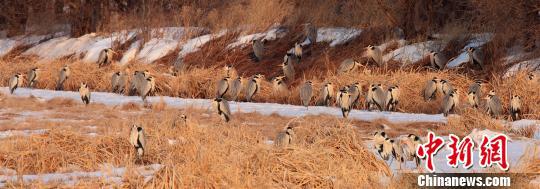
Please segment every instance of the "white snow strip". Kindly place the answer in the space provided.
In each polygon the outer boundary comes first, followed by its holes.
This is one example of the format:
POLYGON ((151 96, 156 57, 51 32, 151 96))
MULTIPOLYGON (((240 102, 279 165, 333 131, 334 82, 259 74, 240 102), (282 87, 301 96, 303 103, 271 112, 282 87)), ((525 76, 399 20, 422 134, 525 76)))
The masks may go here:
POLYGON ((124 65, 135 59, 137 54, 139 51, 141 45, 141 41, 140 40, 138 41, 134 41, 136 42, 132 43, 128 50, 125 52, 124 52, 123 56, 120 61, 119 63, 120 65, 124 65))
POLYGON ((443 49, 445 45, 440 42, 432 41, 427 41, 425 42, 415 43, 401 47, 390 52, 383 56, 383 62, 387 62, 390 60, 401 62, 405 65, 411 64, 419 61, 428 55, 430 50, 437 51, 443 49))
POLYGON ((48 129, 38 129, 36 130, 14 130, 0 131, 0 139, 2 139, 15 136, 26 136, 37 135, 41 135, 47 133, 48 129))
POLYGON ((2 57, 9 53, 12 50, 16 47, 17 41, 11 39, 5 38, 7 39, 0 39, 0 57, 2 57))
POLYGON ((540 120, 533 120, 523 119, 521 120, 520 120, 508 123, 512 129, 518 130, 521 129, 529 127, 534 127, 535 129, 534 136, 533 134, 533 139, 540 140, 540 120))
POLYGON ((91 63, 97 62, 99 55, 103 49, 110 48, 112 48, 113 43, 118 40, 119 44, 123 44, 128 40, 135 36, 137 32, 131 31, 133 32, 122 31, 120 32, 116 32, 112 33, 109 37, 103 38, 98 38, 97 42, 94 42, 96 43, 90 45, 84 49, 79 49, 78 53, 86 52, 86 54, 84 58, 83 59, 84 62, 91 63))
POLYGON ((217 34, 209 34, 194 38, 189 40, 183 45, 182 49, 179 53, 179 56, 182 57, 186 56, 187 54, 195 52, 201 49, 199 48, 211 40, 218 38, 226 34, 226 31, 222 31, 217 34))
POLYGON ((537 59, 528 60, 520 62, 514 65, 507 70, 505 74, 505 77, 509 77, 514 75, 521 71, 530 72, 540 72, 540 58, 535 58, 537 59))
POLYGON ((145 63, 151 63, 158 59, 163 57, 167 55, 173 51, 178 47, 179 43, 177 40, 167 39, 163 39, 153 38, 148 42, 146 43, 137 56, 137 58, 145 63))
MULTIPOLYGON (((269 115, 275 113, 284 116, 293 117, 311 115, 319 115, 323 114, 332 115, 338 117, 342 116, 340 109, 335 107, 312 106, 307 109, 302 106, 291 105, 272 103, 259 103, 237 102, 230 102, 230 109, 234 112, 256 112, 265 115, 269 115)), ((439 122, 446 123, 447 119, 441 114, 436 114, 432 115, 394 112, 372 112, 360 110, 354 110, 348 115, 352 119, 370 121, 378 119, 386 119, 391 122, 397 123, 408 122, 439 122)), ((158 103, 162 98, 168 106, 179 107, 191 107, 205 109, 211 108, 211 100, 207 99, 188 99, 172 97, 164 97, 156 96, 147 98, 148 102, 153 103, 158 103)), ((18 88, 13 95, 30 97, 30 95, 47 100, 58 97, 66 98, 80 101, 80 96, 78 92, 55 91, 36 89, 31 90, 27 88, 18 88)), ((141 97, 132 96, 125 96, 111 93, 97 92, 92 92, 92 102, 102 103, 108 105, 119 105, 131 102, 134 103, 142 103, 141 97)), ((8 95, 8 87, 1 87, 0 91, 8 95)))
POLYGON ((447 63, 447 68, 455 68, 459 66, 464 63, 469 61, 469 57, 467 51, 468 48, 471 47, 477 48, 482 46, 493 38, 493 34, 487 33, 483 34, 475 34, 473 39, 470 40, 466 46, 462 49, 462 53, 461 53, 451 61, 447 63))
POLYGON ((71 38, 63 37, 52 39, 44 43, 35 46, 29 49, 22 54, 25 55, 36 55, 40 57, 42 61, 48 61, 64 57, 73 54, 77 56, 84 52, 84 50, 101 38, 97 37, 95 33, 90 33, 92 34, 87 34, 78 38, 71 38))
POLYGON ((275 28, 270 29, 267 31, 262 33, 258 33, 247 35, 240 36, 236 41, 228 45, 227 48, 231 48, 242 47, 250 43, 251 43, 252 40, 257 39, 270 41, 275 40, 284 36, 286 32, 286 30, 282 28, 277 27, 275 28))
POLYGON ((319 28, 317 34, 317 42, 328 42, 330 47, 335 47, 335 46, 343 44, 355 38, 360 35, 362 31, 361 29, 349 28, 345 28, 339 27, 341 28, 319 28))
POLYGON ((127 173, 134 173, 140 176, 144 177, 145 183, 152 179, 154 174, 158 171, 164 167, 160 164, 153 164, 151 165, 138 167, 133 170, 129 170, 124 167, 114 167, 110 165, 103 165, 100 171, 88 172, 55 173, 43 174, 32 175, 12 176, 8 176, 0 175, 0 188, 6 187, 8 182, 15 183, 19 181, 19 177, 25 183, 60 183, 71 186, 82 180, 95 179, 101 179, 107 183, 116 184, 121 184, 123 176, 127 173))
POLYGON ((44 40, 48 38, 63 36, 64 34, 60 32, 49 35, 24 35, 12 37, 13 38, 0 39, 0 57, 4 56, 12 50, 20 46, 31 46, 35 45, 44 40))

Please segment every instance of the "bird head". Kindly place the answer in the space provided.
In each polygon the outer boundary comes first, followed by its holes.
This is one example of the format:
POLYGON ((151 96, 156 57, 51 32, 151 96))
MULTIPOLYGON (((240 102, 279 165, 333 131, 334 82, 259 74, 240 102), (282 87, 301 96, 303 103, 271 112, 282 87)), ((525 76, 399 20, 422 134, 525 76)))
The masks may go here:
POLYGON ((522 98, 518 95, 514 95, 513 94, 512 99, 516 99, 519 100, 522 98))
POLYGON ((233 68, 232 65, 227 65, 223 68, 227 71, 228 71, 232 69, 233 68))
POLYGON ((372 45, 368 45, 368 47, 366 47, 370 50, 374 50, 375 48, 376 47, 372 45))
POLYGON ((215 98, 213 101, 218 103, 222 101, 222 98, 215 98))
POLYGON ((188 117, 184 114, 181 114, 180 117, 181 119, 186 120, 187 118, 188 117))
POLYGON ((488 94, 489 95, 494 96, 496 94, 494 90, 490 90, 488 94))
POLYGON ((469 52, 474 52, 476 49, 473 47, 468 47, 467 50, 469 52))
POLYGON ((535 76, 535 74, 533 73, 529 73, 528 78, 530 80, 534 80, 535 76))
POLYGON ((306 80, 306 84, 312 85, 312 81, 308 80, 307 82, 306 80))

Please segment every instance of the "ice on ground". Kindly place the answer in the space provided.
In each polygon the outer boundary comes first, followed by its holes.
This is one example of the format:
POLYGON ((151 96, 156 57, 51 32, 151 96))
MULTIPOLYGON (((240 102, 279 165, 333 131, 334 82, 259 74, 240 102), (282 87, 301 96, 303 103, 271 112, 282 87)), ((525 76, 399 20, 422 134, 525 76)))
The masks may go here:
POLYGON ((37 45, 29 49, 22 54, 25 55, 36 55, 40 57, 42 61, 48 61, 64 57, 71 55, 76 55, 77 57, 83 52, 83 49, 87 49, 90 45, 96 42, 99 39, 94 32, 90 34, 86 34, 78 38, 71 38, 63 37, 52 39, 46 42, 37 45))
POLYGON ((529 127, 534 127, 534 132, 533 139, 540 140, 540 120, 533 120, 524 119, 516 121, 508 123, 507 123, 512 129, 516 130, 523 129, 529 127))
POLYGON ((39 129, 35 130, 14 130, 0 131, 0 139, 2 139, 15 136, 27 136, 36 135, 40 135, 44 134, 48 132, 48 129, 39 129))
POLYGON ((17 42, 18 41, 7 38, 4 38, 6 39, 0 39, 0 57, 2 57, 9 53, 12 50, 16 47, 17 42))
MULTIPOLYGON (((502 133, 497 132, 489 130, 490 129, 479 130, 476 128, 474 128, 469 135, 466 135, 469 137, 474 141, 475 145, 475 147, 478 147, 481 143, 483 139, 483 136, 487 136, 488 138, 492 138, 502 133)), ((508 140, 511 140, 509 137, 508 140)))
POLYGON ((79 49, 80 53, 85 52, 86 53, 84 59, 83 57, 83 61, 89 63, 94 63, 98 61, 99 55, 103 49, 110 48, 112 48, 113 43, 116 41, 120 44, 123 44, 128 40, 134 37, 135 37, 136 33, 135 31, 130 31, 130 32, 123 30, 125 31, 116 32, 112 33, 109 37, 103 38, 98 38, 96 42, 90 45, 84 49, 79 49))
POLYGON ((123 53, 123 57, 121 59, 119 63, 120 65, 124 65, 135 59, 137 54, 138 53, 141 46, 141 41, 139 40, 134 42, 133 42, 127 51, 123 53))
POLYGON ((406 65, 417 62, 421 60, 429 54, 429 51, 439 51, 446 46, 442 42, 434 41, 427 41, 425 42, 421 42, 408 45, 401 47, 390 52, 383 56, 383 62, 387 62, 390 60, 398 61, 399 62, 403 62, 403 65, 406 65))
POLYGON ((182 57, 186 56, 187 54, 195 52, 201 49, 199 48, 211 40, 218 38, 226 34, 226 32, 225 30, 215 34, 209 34, 194 38, 187 41, 186 42, 183 46, 181 51, 179 52, 179 56, 182 57))
POLYGON ((94 179, 100 179, 106 183, 113 184, 122 184, 123 178, 125 174, 132 174, 134 173, 140 176, 144 177, 144 181, 145 183, 151 180, 156 172, 162 169, 164 165, 158 164, 152 164, 150 165, 137 167, 132 170, 125 167, 115 167, 111 165, 106 164, 102 166, 100 171, 88 172, 55 173, 42 174, 30 175, 12 176, 0 175, 0 188, 8 186, 7 183, 16 183, 21 181, 24 183, 59 183, 67 185, 72 186, 83 180, 94 179))
MULTIPOLYGON (((260 113, 264 115, 269 115, 275 113, 282 116, 293 117, 312 115, 330 115, 338 117, 342 116, 341 110, 336 107, 310 106, 308 110, 304 106, 270 103, 230 102, 230 109, 234 112, 242 112, 246 113, 253 112, 260 113)), ((359 120, 371 121, 379 119, 384 119, 394 123, 427 122, 437 122, 446 123, 447 119, 441 114, 421 114, 394 112, 373 112, 361 110, 354 110, 349 113, 349 118, 359 120)), ((203 109, 209 109, 211 106, 211 100, 207 99, 190 99, 171 97, 152 96, 147 98, 148 103, 159 103, 162 99, 168 106, 181 107, 191 107, 203 109)), ((36 89, 20 88, 15 91, 14 95, 27 97, 31 95, 48 100, 58 97, 72 99, 79 101, 80 97, 79 92, 63 91, 56 91, 36 89)), ((117 94, 101 92, 92 92, 92 102, 102 103, 108 105, 119 105, 127 103, 138 103, 142 104, 141 98, 134 96, 125 96, 117 94)), ((0 91, 7 95, 9 92, 7 87, 1 87, 0 91)))
POLYGON ((239 37, 236 41, 228 45, 227 48, 231 48, 242 47, 250 43, 251 43, 252 40, 256 39, 261 40, 272 41, 282 37, 286 34, 287 30, 283 28, 279 27, 274 27, 265 32, 261 33, 257 33, 248 35, 243 35, 239 37))
POLYGON ((317 37, 317 42, 328 42, 330 47, 335 47, 335 46, 343 44, 355 38, 361 34, 362 30, 360 29, 338 27, 340 28, 318 28, 317 37))
POLYGON ((469 61, 469 57, 467 51, 468 48, 471 47, 477 48, 482 46, 493 38, 493 34, 487 33, 483 33, 485 34, 477 34, 473 35, 473 39, 470 40, 466 46, 462 49, 462 53, 461 53, 456 57, 452 60, 447 63, 447 68, 455 68, 459 66, 464 63, 465 63, 469 61))
POLYGON ((12 50, 20 46, 32 46, 37 44, 47 39, 50 39, 56 37, 62 36, 65 34, 58 32, 60 33, 56 33, 48 35, 25 35, 17 36, 10 38, 0 39, 0 57, 4 56, 12 50))
POLYGON ((506 71, 505 76, 505 77, 509 77, 514 75, 521 71, 530 72, 540 72, 540 58, 535 58, 537 59, 528 60, 520 62, 512 66, 506 71))
POLYGON ((178 47, 179 43, 177 40, 167 39, 162 39, 154 38, 150 40, 150 41, 146 43, 137 56, 137 60, 138 59, 145 63, 151 63, 158 59, 163 57, 167 55, 173 51, 178 47))
POLYGON ((177 144, 178 141, 176 140, 171 139, 167 139, 167 141, 169 145, 173 145, 177 144))

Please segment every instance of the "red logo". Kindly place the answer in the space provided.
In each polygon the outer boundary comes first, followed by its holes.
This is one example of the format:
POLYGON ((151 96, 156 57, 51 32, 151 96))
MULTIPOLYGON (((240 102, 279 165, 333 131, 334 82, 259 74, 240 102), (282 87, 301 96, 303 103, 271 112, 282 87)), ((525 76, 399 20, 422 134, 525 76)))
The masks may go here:
POLYGON ((433 156, 441 149, 444 143, 444 141, 442 137, 437 137, 433 132, 429 132, 428 135, 428 141, 426 144, 420 145, 418 146, 417 153, 418 156, 423 159, 426 158, 426 165, 427 169, 431 172, 434 172, 433 156))
POLYGON ((502 170, 508 170, 509 166, 507 155, 507 135, 498 135, 490 139, 489 140, 487 136, 483 136, 482 142, 480 146, 480 167, 487 167, 493 164, 497 164, 502 170))
POLYGON ((464 164, 464 168, 470 168, 473 164, 473 156, 472 152, 474 145, 474 144, 470 137, 465 137, 460 143, 459 137, 456 136, 452 134, 449 135, 451 141, 450 142, 447 146, 451 151, 451 152, 447 157, 448 161, 448 165, 453 167, 456 168, 460 162, 464 164))

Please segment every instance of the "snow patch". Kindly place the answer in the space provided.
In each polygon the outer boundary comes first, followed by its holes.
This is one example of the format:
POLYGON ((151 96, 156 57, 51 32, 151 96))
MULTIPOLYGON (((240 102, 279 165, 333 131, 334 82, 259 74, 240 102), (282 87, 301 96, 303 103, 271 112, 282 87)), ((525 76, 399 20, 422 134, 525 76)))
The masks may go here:
POLYGON ((158 59, 163 57, 175 50, 178 47, 179 43, 177 40, 167 39, 163 39, 153 38, 148 42, 146 43, 137 56, 137 58, 145 63, 151 63, 158 59))
POLYGON ((226 31, 222 31, 217 34, 209 34, 194 38, 189 40, 183 45, 182 49, 179 53, 179 56, 182 57, 186 56, 187 54, 195 52, 201 49, 199 48, 211 40, 218 38, 226 34, 226 31))
POLYGON ((227 48, 231 49, 229 48, 243 47, 248 44, 251 43, 252 40, 256 39, 270 41, 275 40, 284 36, 287 31, 286 29, 280 27, 277 27, 270 29, 267 31, 262 33, 258 33, 247 35, 240 36, 236 41, 228 45, 227 48))
POLYGON ((444 48, 445 44, 441 42, 433 41, 428 41, 424 42, 416 43, 401 47, 390 52, 383 56, 383 62, 387 62, 390 60, 398 61, 399 62, 403 62, 403 65, 406 65, 417 62, 421 60, 429 54, 429 51, 438 51, 444 48))
POLYGON ((12 50, 16 47, 17 41, 11 39, 5 38, 7 39, 0 39, 0 57, 2 57, 9 53, 12 50))
POLYGON ((0 139, 2 139, 15 136, 26 136, 37 135, 41 135, 47 133, 48 129, 38 129, 36 130, 14 130, 0 131, 0 139))
POLYGON ((473 39, 470 40, 466 46, 462 49, 462 53, 461 53, 456 57, 452 60, 447 63, 447 68, 455 68, 459 66, 464 63, 468 62, 469 61, 469 57, 467 51, 468 48, 471 47, 477 48, 482 46, 493 38, 493 34, 489 33, 485 33, 483 34, 477 34, 473 35, 473 39))
POLYGON ((335 46, 343 44, 355 38, 360 35, 362 31, 361 29, 349 28, 345 28, 339 27, 341 28, 319 28, 317 34, 317 42, 328 42, 330 47, 335 47, 335 46))
POLYGON ((89 63, 94 63, 98 61, 99 55, 103 49, 110 48, 112 48, 113 42, 117 41, 121 44, 123 44, 128 40, 136 36, 136 32, 132 31, 130 32, 124 31, 120 31, 122 32, 116 32, 112 33, 110 37, 102 38, 96 40, 98 41, 94 43, 84 49, 80 49, 78 53, 85 52, 86 52, 86 54, 82 61, 89 63))
POLYGON ((135 59, 138 52, 141 46, 141 42, 140 40, 131 44, 131 45, 127 51, 125 52, 124 52, 123 56, 120 61, 119 63, 120 65, 124 65, 135 59))
POLYGON ((520 62, 514 65, 507 70, 504 77, 509 77, 514 75, 521 71, 530 72, 540 72, 540 58, 535 58, 537 59, 528 60, 520 62))

